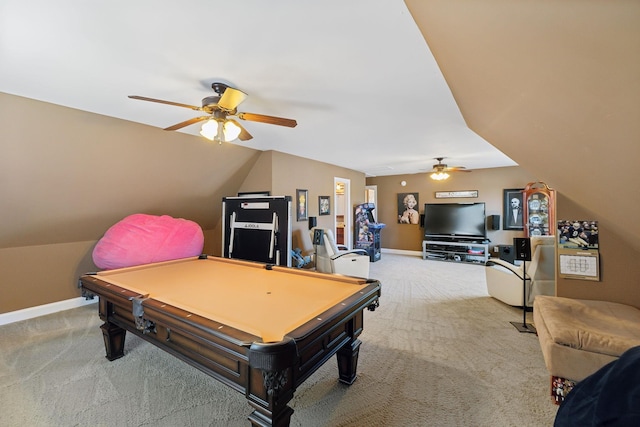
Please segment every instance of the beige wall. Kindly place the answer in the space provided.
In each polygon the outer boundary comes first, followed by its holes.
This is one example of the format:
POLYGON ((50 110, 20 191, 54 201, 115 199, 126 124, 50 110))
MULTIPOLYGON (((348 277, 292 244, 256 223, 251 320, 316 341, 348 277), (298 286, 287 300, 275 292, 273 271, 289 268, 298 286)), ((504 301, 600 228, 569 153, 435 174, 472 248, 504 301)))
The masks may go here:
POLYGON ((429 178, 428 173, 421 174, 401 175, 367 178, 367 185, 376 185, 378 192, 378 202, 376 210, 378 221, 387 224, 381 233, 381 239, 382 247, 387 248, 421 251, 421 243, 423 239, 423 229, 418 225, 398 224, 397 193, 419 193, 419 212, 423 213, 425 203, 462 202, 485 202, 486 215, 501 215, 501 229, 496 231, 488 229, 488 237, 491 241, 491 246, 499 244, 512 244, 514 237, 522 237, 522 232, 507 230, 502 230, 503 189, 524 188, 527 183, 533 181, 532 175, 518 167, 501 168, 476 170, 468 173, 453 173, 449 179, 443 182, 437 182, 429 178), (461 191, 463 190, 478 190, 478 198, 467 198, 435 199, 435 191, 461 191), (407 185, 401 187, 401 181, 406 181, 407 185))
MULTIPOLYGON (((568 218, 589 220, 594 219, 598 220, 598 231, 601 277, 601 281, 597 282, 562 278, 558 278, 557 285, 557 294, 564 297, 611 301, 616 302, 630 304, 640 308, 640 293, 638 292, 640 272, 640 254, 633 246, 629 244, 627 239, 619 234, 619 228, 610 218, 598 215, 564 195, 560 194, 557 200, 557 215, 559 219, 568 218)), ((609 209, 616 208, 610 205, 609 209)))
POLYGON ((81 296, 78 287, 78 278, 81 274, 97 270, 91 259, 91 253, 96 242, 92 240, 75 242, 44 245, 35 245, 0 249, 0 313, 69 299, 81 296))
MULTIPOLYGON (((246 178, 239 191, 247 192, 268 190, 273 195, 290 195, 294 204, 297 189, 308 189, 308 216, 315 216, 319 227, 332 228, 336 225, 334 215, 319 216, 318 196, 330 196, 333 204, 334 188, 334 178, 337 177, 350 180, 350 198, 352 206, 362 203, 364 199, 365 175, 363 173, 321 162, 272 151, 263 152, 253 169, 246 178)), ((308 221, 296 221, 294 208, 292 215, 292 248, 299 248, 305 253, 309 253, 313 250, 308 230, 308 221)), ((334 213, 334 206, 330 211, 334 213)))
POLYGON ((132 213, 166 214, 196 221, 206 230, 214 228, 220 216, 221 200, 224 195, 234 194, 260 155, 258 151, 230 144, 222 145, 209 144, 200 138, 173 132, 167 132, 151 127, 0 93, 0 219, 0 313, 76 297, 80 294, 76 284, 78 273, 96 270, 91 260, 91 252, 95 243, 112 224, 132 213))
MULTIPOLYGON (((345 168, 338 167, 325 163, 296 157, 281 153, 275 153, 274 160, 274 191, 282 193, 295 195, 295 189, 308 189, 308 215, 317 217, 319 227, 333 228, 335 224, 333 215, 325 216, 319 216, 318 195, 331 196, 331 202, 333 205, 334 187, 334 177, 350 179, 350 187, 351 215, 353 215, 353 206, 364 201, 365 174, 345 168)), ((308 222, 294 222, 293 229, 292 244, 294 248, 298 247, 308 252, 312 251, 311 241, 308 230, 308 222)), ((353 228, 345 232, 353 233, 353 228)), ((334 212, 334 206, 330 212, 334 212)))
MULTIPOLYGON (((238 191, 270 190, 274 194, 294 196, 296 187, 309 189, 311 215, 317 215, 317 195, 332 195, 333 176, 352 178, 352 200, 362 200, 364 189, 364 174, 322 163, 274 152, 262 152, 232 144, 212 144, 201 138, 176 132, 167 132, 151 127, 0 93, 0 219, 0 313, 78 297, 77 279, 80 274, 97 270, 90 257, 97 241, 111 225, 131 213, 165 214, 189 219, 198 223, 205 231, 205 253, 221 255, 221 210, 223 197, 236 195, 238 191)), ((310 250, 307 232, 307 222, 294 223, 294 247, 310 250)), ((321 223, 332 227, 332 217, 322 217, 321 223)))
MULTIPOLYGON (((381 234, 382 248, 420 251, 423 231, 418 225, 397 224, 397 193, 419 192, 420 211, 422 214, 424 203, 432 202, 455 201, 465 202, 482 201, 486 203, 486 215, 502 214, 502 188, 521 188, 535 179, 521 167, 496 169, 476 170, 470 173, 453 174, 451 178, 443 183, 435 183, 425 174, 403 175, 367 178, 367 185, 377 185, 378 193, 378 221, 387 224, 381 234), (434 195, 435 191, 458 191, 461 190, 479 190, 478 199, 435 199, 434 195), (406 188, 399 185, 403 180, 407 182, 406 188)), ((633 305, 640 308, 640 295, 637 291, 640 274, 640 254, 629 242, 627 236, 620 235, 618 225, 605 215, 598 214, 573 200, 558 191, 556 205, 556 217, 589 220, 598 220, 599 232, 601 280, 597 282, 593 281, 557 278, 557 295, 566 297, 619 302, 633 305)), ((513 238, 525 236, 522 232, 500 230, 487 232, 492 246, 498 244, 512 244, 513 238)), ((592 199, 600 211, 617 210, 620 205, 606 205, 598 204, 598 196, 592 199)))

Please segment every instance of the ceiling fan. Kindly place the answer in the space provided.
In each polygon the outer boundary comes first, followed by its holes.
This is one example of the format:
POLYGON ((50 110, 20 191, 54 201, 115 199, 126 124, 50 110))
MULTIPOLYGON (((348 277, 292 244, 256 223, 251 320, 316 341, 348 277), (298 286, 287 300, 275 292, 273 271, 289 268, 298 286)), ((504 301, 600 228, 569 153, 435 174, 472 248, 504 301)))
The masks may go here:
POLYGON ((443 164, 442 161, 445 158, 443 157, 434 158, 439 162, 433 165, 433 168, 431 172, 430 177, 435 180, 446 180, 449 176, 448 172, 471 172, 470 170, 466 170, 466 168, 462 166, 448 166, 447 164, 443 164))
POLYGON ((177 106, 207 113, 208 115, 193 118, 168 127, 163 130, 174 131, 193 124, 204 121, 200 134, 206 138, 220 143, 232 141, 237 138, 243 141, 252 140, 252 135, 234 119, 228 117, 237 117, 238 119, 290 127, 296 127, 297 121, 291 119, 237 111, 237 106, 246 99, 247 94, 223 83, 215 82, 210 85, 217 95, 203 98, 201 107, 169 101, 133 95, 128 98, 177 106))

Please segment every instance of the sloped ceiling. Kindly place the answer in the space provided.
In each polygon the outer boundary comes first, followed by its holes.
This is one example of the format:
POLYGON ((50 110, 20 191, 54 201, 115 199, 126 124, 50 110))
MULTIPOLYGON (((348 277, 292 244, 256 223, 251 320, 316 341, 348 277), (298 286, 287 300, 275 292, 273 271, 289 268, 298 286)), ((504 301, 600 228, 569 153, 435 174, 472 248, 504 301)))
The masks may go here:
MULTIPOLYGON (((350 168, 372 175, 416 173, 432 167, 435 157, 447 157, 447 163, 472 169, 516 165, 512 160, 468 128, 435 61, 402 0, 329 0, 314 2, 291 0, 185 0, 181 1, 121 0, 90 2, 75 0, 3 0, 0 4, 0 88, 3 92, 162 128, 202 115, 189 109, 128 99, 126 95, 137 95, 199 106, 203 98, 214 95, 210 83, 219 81, 240 89, 250 95, 238 110, 296 119, 299 125, 295 129, 252 122, 241 122, 255 138, 242 145, 260 150, 274 150, 350 168)), ((197 136, 201 126, 192 125, 179 131, 197 136)))
POLYGON ((593 218, 605 222, 633 247, 640 250, 640 227, 637 215, 640 204, 637 194, 640 184, 640 27, 640 1, 559 0, 555 1, 519 0, 405 0, 407 5, 437 62, 469 127, 530 172, 547 182, 574 202, 593 212, 593 218))

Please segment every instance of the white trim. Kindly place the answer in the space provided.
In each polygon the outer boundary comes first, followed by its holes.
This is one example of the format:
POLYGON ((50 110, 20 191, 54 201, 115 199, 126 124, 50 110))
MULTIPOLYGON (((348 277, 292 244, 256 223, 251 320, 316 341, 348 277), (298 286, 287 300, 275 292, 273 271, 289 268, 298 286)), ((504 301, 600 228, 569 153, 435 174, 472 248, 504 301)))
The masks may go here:
POLYGON ((333 232, 336 237, 337 233, 336 227, 337 225, 335 220, 337 215, 338 197, 336 190, 339 182, 345 184, 344 193, 344 240, 343 244, 349 249, 353 249, 352 234, 353 236, 352 222, 353 210, 350 199, 350 188, 351 180, 346 178, 334 177, 333 191, 334 193, 334 219, 333 232))
POLYGON ((82 297, 75 298, 37 306, 0 314, 0 326, 45 315, 52 314, 57 312, 75 308, 98 302, 98 296, 88 300, 82 297))
POLYGON ((420 251, 403 250, 397 249, 393 249, 381 248, 381 252, 384 253, 397 254, 401 255, 422 256, 422 252, 420 251))

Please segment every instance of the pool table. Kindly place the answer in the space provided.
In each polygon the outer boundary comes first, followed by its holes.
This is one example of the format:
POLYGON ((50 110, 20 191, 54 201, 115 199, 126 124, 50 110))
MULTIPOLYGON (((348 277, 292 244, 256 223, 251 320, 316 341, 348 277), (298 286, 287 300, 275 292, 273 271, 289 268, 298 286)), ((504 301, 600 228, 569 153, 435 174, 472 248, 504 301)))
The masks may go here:
POLYGON ((203 255, 203 256, 118 269, 83 275, 79 280, 84 295, 99 295, 99 316, 105 322, 102 326, 107 359, 114 360, 123 356, 126 330, 139 336, 245 395, 253 411, 248 417, 253 426, 288 426, 293 410, 288 405, 297 387, 333 355, 337 355, 339 381, 350 385, 355 380, 364 308, 375 310, 382 290, 378 281, 203 255))

